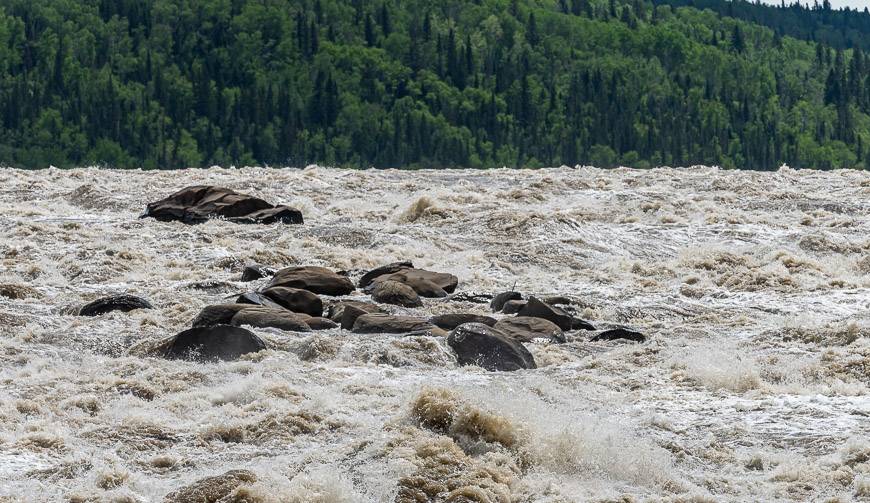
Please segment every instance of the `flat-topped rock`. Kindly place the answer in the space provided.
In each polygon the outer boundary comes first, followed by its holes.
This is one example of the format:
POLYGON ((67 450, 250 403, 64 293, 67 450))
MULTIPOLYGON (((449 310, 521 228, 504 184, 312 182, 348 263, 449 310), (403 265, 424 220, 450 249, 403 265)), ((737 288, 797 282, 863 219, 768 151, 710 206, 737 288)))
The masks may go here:
POLYGON ((284 287, 302 289, 321 295, 340 296, 349 294, 355 290, 353 283, 346 277, 324 267, 312 266, 304 266, 300 267, 290 267, 279 270, 267 285, 267 289, 275 287, 284 287))
POLYGON ((231 324, 235 326, 250 326, 256 328, 275 328, 286 331, 307 332, 311 330, 310 326, 305 322, 310 316, 297 314, 283 309, 278 309, 259 306, 250 306, 249 308, 241 310, 232 317, 231 324))
POLYGON ((374 313, 372 314, 363 314, 357 317, 353 325, 352 331, 356 333, 367 334, 387 333, 400 334, 404 334, 431 331, 436 328, 428 320, 421 318, 406 316, 399 316, 380 313, 374 313))
POLYGON ((508 317, 500 319, 493 327, 500 331, 510 338, 519 342, 531 342, 536 339, 545 339, 560 343, 566 342, 563 331, 556 325, 548 320, 540 318, 520 316, 508 317))
POLYGON ((437 315, 430 318, 430 322, 440 328, 447 330, 451 330, 465 323, 481 323, 490 326, 496 325, 497 320, 488 316, 469 313, 451 313, 447 314, 437 315))

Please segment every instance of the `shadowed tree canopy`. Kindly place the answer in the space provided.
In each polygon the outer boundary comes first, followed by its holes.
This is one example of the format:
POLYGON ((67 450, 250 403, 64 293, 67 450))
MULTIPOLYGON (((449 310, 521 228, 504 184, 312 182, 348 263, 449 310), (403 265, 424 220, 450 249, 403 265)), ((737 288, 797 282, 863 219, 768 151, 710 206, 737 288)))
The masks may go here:
POLYGON ((155 168, 257 164, 301 166, 311 163, 355 167, 470 167, 571 165, 634 166, 709 164, 752 169, 776 169, 780 164, 821 169, 870 166, 870 62, 864 52, 870 42, 870 13, 793 5, 773 6, 721 0, 404 0, 198 0, 5 0, 0 7, 0 165, 30 167, 91 165, 155 168))

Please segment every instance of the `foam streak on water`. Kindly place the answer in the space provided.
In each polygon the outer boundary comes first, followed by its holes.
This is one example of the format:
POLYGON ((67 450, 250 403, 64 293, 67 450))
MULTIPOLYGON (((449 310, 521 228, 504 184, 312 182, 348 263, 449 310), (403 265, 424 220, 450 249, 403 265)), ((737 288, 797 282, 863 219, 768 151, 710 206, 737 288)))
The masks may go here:
MULTIPOLYGON (((729 172, 710 168, 606 171, 590 168, 525 171, 347 171, 313 167, 304 170, 218 169, 166 172, 88 170, 0 171, 0 501, 157 501, 182 485, 232 469, 250 469, 259 479, 238 489, 232 501, 470 501, 493 502, 637 501, 851 501, 870 498, 870 174, 852 171, 729 172), (587 343, 585 333, 570 333, 568 344, 531 344, 539 370, 500 374, 458 367, 443 339, 324 332, 297 334, 258 330, 271 349, 235 363, 200 364, 151 358, 136 348, 183 330, 200 308, 252 287, 237 281, 241 266, 252 261, 272 266, 315 265, 358 271, 404 258, 423 268, 455 273, 463 291, 492 292, 508 289, 572 297, 578 314, 600 326, 628 324, 651 336, 646 344, 587 343), (137 219, 145 204, 193 184, 216 184, 300 208, 305 216, 305 226, 246 226, 214 221, 195 227, 137 219), (124 292, 146 296, 157 309, 85 319, 67 314, 100 295, 124 292)), ((417 315, 469 311, 488 314, 484 305, 430 299, 417 315)))

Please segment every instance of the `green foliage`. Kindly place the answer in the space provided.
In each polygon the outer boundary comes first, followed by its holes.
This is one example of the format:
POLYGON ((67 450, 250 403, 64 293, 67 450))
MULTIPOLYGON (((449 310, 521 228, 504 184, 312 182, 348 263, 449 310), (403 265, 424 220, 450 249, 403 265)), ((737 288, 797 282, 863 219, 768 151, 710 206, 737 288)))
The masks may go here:
MULTIPOLYGON (((784 162, 796 167, 864 167, 870 158, 870 60, 860 49, 839 51, 814 42, 784 20, 815 15, 833 41, 842 12, 756 6, 738 1, 727 18, 714 13, 728 9, 725 0, 702 0, 707 10, 641 0, 440 0, 201 0, 6 0, 0 8, 0 163, 26 167, 100 165, 153 168, 257 164, 304 166, 312 162, 353 167, 465 167, 576 165, 653 167, 659 165, 716 164, 731 168, 774 169, 784 162)), ((863 33, 864 15, 852 11, 850 34, 863 33)))

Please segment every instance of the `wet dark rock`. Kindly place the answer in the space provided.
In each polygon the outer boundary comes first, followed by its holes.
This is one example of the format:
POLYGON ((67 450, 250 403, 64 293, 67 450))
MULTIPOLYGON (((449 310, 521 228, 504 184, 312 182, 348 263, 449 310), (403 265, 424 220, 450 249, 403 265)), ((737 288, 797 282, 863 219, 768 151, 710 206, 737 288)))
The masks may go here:
POLYGON ((396 262, 375 268, 363 275, 358 282, 358 286, 363 289, 367 287, 377 278, 381 276, 395 273, 404 269, 413 268, 413 265, 411 261, 402 261, 400 262, 396 262))
POLYGON ((571 330, 584 330, 591 331, 596 330, 595 326, 589 322, 576 317, 572 317, 571 324, 571 330))
POLYGON ((275 328, 286 331, 307 332, 311 330, 310 326, 305 321, 310 317, 291 312, 284 309, 279 309, 257 306, 252 306, 238 312, 231 320, 231 324, 235 326, 241 326, 245 325, 257 328, 275 328))
POLYGON ((372 291, 372 299, 377 302, 381 303, 397 305, 405 307, 417 307, 422 306, 422 302, 419 296, 415 290, 406 284, 395 281, 384 281, 376 283, 372 291))
POLYGON ((502 308, 501 312, 505 314, 516 314, 526 306, 527 301, 523 300, 510 300, 505 302, 502 308))
POLYGON ((256 305, 275 308, 281 308, 283 307, 270 298, 263 294, 255 292, 242 293, 237 297, 235 302, 238 304, 245 304, 256 305))
POLYGON ((327 268, 312 266, 305 266, 301 267, 292 267, 279 270, 268 284, 266 288, 283 287, 303 289, 318 294, 334 296, 348 295, 355 290, 354 285, 347 277, 340 275, 327 268))
POLYGON ((300 224, 304 222, 300 210, 286 206, 275 206, 257 197, 238 193, 230 189, 213 186, 192 186, 183 189, 159 201, 149 203, 141 218, 150 217, 162 221, 178 221, 188 224, 200 223, 213 218, 221 218, 238 223, 268 224, 275 223, 300 224))
POLYGON ((250 264, 245 266, 242 272, 240 281, 247 282, 254 281, 261 278, 274 276, 277 270, 258 264, 250 264))
POLYGON ((542 318, 519 316, 514 317, 508 317, 500 319, 493 327, 500 331, 510 338, 519 342, 530 342, 536 339, 547 339, 555 342, 562 343, 566 342, 563 331, 556 325, 550 321, 542 318))
POLYGON ((384 314, 382 310, 376 306, 377 310, 374 310, 367 305, 359 304, 348 304, 343 307, 340 324, 342 329, 348 330, 352 330, 356 321, 360 316, 368 314, 384 314))
POLYGON ((340 325, 334 321, 328 318, 318 317, 312 317, 305 320, 305 323, 313 330, 326 330, 336 328, 338 328, 340 325))
POLYGON ((508 291, 506 292, 502 292, 495 295, 490 303, 490 307, 493 312, 498 312, 502 311, 506 303, 510 301, 522 301, 522 295, 520 292, 512 291, 508 291))
POLYGON ((374 313, 370 314, 363 314, 357 317, 353 325, 352 331, 356 333, 368 334, 387 333, 407 333, 428 331, 437 328, 425 319, 421 318, 406 316, 399 316, 380 313, 374 313))
POLYGON ((218 325, 229 325, 236 314, 243 309, 250 308, 253 304, 244 303, 224 304, 205 306, 192 322, 192 327, 204 327, 218 325))
POLYGON ((240 486, 257 482, 256 474, 247 470, 231 470, 223 474, 200 479, 165 496, 164 503, 215 503, 227 501, 232 497, 232 493, 240 486))
POLYGON ((550 297, 543 298, 543 303, 551 305, 568 305, 572 304, 571 300, 567 297, 563 296, 554 296, 550 297))
POLYGON ((153 307, 146 299, 136 296, 123 294, 125 295, 114 295, 98 299, 83 306, 78 313, 81 316, 98 316, 109 312, 116 311, 127 312, 138 309, 152 309, 153 307))
POLYGON ((344 315, 344 311, 347 306, 353 306, 358 308, 364 313, 371 313, 384 312, 384 310, 377 305, 372 303, 363 301, 346 300, 344 301, 332 302, 327 307, 326 317, 338 323, 342 322, 344 315))
POLYGON ((493 294, 472 292, 461 292, 450 295, 450 300, 457 302, 466 302, 478 304, 486 304, 491 302, 493 298, 493 294))
POLYGON ((253 333, 240 327, 225 325, 217 325, 206 327, 197 327, 186 330, 174 336, 165 346, 164 357, 172 359, 207 360, 235 360, 245 354, 261 351, 266 348, 265 343, 253 333))
POLYGON ((323 312, 323 303, 320 297, 316 294, 308 290, 298 288, 282 287, 271 287, 262 291, 261 293, 282 307, 296 313, 301 313, 316 317, 322 316, 323 312))
POLYGON ((523 369, 535 369, 536 365, 533 356, 524 346, 493 327, 477 323, 467 323, 459 326, 450 332, 447 338, 447 343, 456 352, 459 365, 476 365, 491 371, 511 371, 523 369))
POLYGON ((419 269, 409 268, 405 268, 393 274, 381 275, 374 279, 368 288, 372 288, 381 282, 388 281, 397 281, 405 284, 409 286, 422 297, 435 298, 445 297, 456 289, 458 282, 458 278, 452 274, 446 273, 441 273, 419 269))
POLYGON ((488 316, 469 313, 451 313, 447 314, 437 315, 430 318, 430 322, 440 328, 447 330, 451 330, 465 323, 481 323, 489 326, 493 326, 496 324, 497 320, 488 316))
POLYGON ((634 331, 623 328, 617 328, 615 329, 606 330, 592 337, 590 340, 595 342, 600 341, 628 340, 635 342, 644 342, 647 338, 639 332, 634 331))
POLYGON ((561 330, 571 330, 572 324, 572 316, 564 310, 558 307, 547 304, 532 296, 523 308, 518 311, 518 316, 522 316, 542 318, 550 321, 556 324, 561 330))

